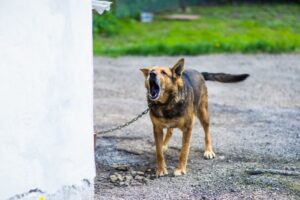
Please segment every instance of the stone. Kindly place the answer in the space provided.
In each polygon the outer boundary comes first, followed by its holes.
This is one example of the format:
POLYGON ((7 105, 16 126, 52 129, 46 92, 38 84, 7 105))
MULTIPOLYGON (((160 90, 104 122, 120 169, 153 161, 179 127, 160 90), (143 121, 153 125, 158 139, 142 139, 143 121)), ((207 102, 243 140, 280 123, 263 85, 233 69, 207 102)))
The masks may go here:
POLYGON ((156 175, 152 174, 151 176, 150 174, 150 180, 155 180, 156 179, 156 175))
POLYGON ((117 173, 115 174, 117 178, 119 181, 123 181, 124 179, 124 177, 120 174, 117 173))
POLYGON ((111 175, 110 177, 110 181, 114 183, 117 182, 118 178, 116 175, 111 175))
POLYGON ((138 172, 135 174, 142 176, 144 176, 144 172, 140 171, 136 171, 138 172))
POLYGON ((136 180, 143 180, 145 178, 143 176, 137 175, 135 177, 136 180))
POLYGON ((141 186, 143 184, 137 181, 133 181, 132 183, 131 181, 131 186, 141 186))
POLYGON ((144 178, 143 180, 146 185, 148 185, 149 184, 149 180, 144 178))
POLYGON ((225 156, 219 156, 220 161, 221 160, 225 160, 225 156))
POLYGON ((125 182, 120 182, 119 185, 121 186, 125 185, 125 182))
POLYGON ((145 171, 147 172, 151 172, 152 170, 150 168, 145 171))
POLYGON ((134 177, 137 173, 136 171, 131 171, 131 173, 134 177))
POLYGON ((126 175, 125 178, 128 182, 129 181, 133 179, 134 178, 130 175, 126 175))
POLYGON ((127 165, 117 165, 119 166, 114 166, 114 170, 115 169, 119 171, 128 171, 129 170, 129 166, 127 165))

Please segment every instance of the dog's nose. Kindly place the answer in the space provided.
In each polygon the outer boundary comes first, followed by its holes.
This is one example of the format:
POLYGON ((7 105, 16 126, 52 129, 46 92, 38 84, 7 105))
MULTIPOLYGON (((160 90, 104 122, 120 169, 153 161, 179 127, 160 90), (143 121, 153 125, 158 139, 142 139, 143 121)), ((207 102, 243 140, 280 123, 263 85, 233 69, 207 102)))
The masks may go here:
POLYGON ((150 73, 150 78, 155 78, 156 77, 156 73, 153 71, 151 72, 150 73))

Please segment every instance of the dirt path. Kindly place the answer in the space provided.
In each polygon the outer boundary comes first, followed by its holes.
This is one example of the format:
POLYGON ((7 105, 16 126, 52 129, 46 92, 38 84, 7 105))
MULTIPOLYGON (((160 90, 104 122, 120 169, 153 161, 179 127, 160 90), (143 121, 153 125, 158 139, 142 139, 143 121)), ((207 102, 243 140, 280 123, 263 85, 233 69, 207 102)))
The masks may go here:
MULTIPOLYGON (((210 56, 186 57, 186 67, 209 72, 248 73, 252 76, 246 81, 236 84, 208 83, 209 99, 213 145, 217 158, 213 160, 203 160, 203 131, 198 121, 194 128, 191 148, 188 165, 188 174, 180 177, 172 177, 172 172, 178 161, 181 139, 181 135, 177 130, 170 142, 170 147, 166 154, 166 159, 170 175, 157 179, 153 177, 155 165, 154 143, 152 133, 152 127, 148 115, 129 127, 103 136, 98 139, 96 152, 97 174, 95 181, 95 190, 97 199, 245 199, 300 199, 300 177, 269 174, 249 175, 247 169, 259 168, 280 169, 295 172, 300 172, 300 55, 212 55, 210 56)), ((143 78, 139 68, 147 66, 160 65, 169 66, 177 61, 178 57, 130 57, 112 58, 94 57, 95 73, 94 104, 96 130, 101 130, 122 123, 126 121, 145 109, 146 105, 143 78)))

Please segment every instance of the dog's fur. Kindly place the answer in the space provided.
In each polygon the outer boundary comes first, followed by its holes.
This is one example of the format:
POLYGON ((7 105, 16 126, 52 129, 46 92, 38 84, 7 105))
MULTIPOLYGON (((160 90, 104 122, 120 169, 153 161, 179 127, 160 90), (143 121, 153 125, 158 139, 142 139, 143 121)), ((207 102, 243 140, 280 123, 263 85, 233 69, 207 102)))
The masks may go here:
POLYGON ((205 84, 205 80, 209 80, 223 82, 236 82, 241 81, 247 78, 248 74, 235 75, 220 73, 209 73, 205 72, 201 73, 195 70, 184 70, 184 59, 180 59, 172 68, 164 67, 154 67, 141 69, 145 77, 145 86, 147 90, 147 97, 150 108, 150 115, 153 125, 153 129, 156 147, 156 152, 157 166, 156 175, 161 176, 168 173, 163 153, 168 148, 168 142, 172 135, 173 129, 177 128, 181 130, 183 134, 181 151, 178 165, 174 172, 174 175, 181 175, 186 173, 186 168, 190 145, 192 130, 196 116, 200 121, 203 127, 205 135, 205 146, 204 157, 207 159, 211 159, 215 157, 212 147, 209 126, 208 99, 207 88, 205 84), (166 127, 167 131, 165 138, 163 131, 166 127))

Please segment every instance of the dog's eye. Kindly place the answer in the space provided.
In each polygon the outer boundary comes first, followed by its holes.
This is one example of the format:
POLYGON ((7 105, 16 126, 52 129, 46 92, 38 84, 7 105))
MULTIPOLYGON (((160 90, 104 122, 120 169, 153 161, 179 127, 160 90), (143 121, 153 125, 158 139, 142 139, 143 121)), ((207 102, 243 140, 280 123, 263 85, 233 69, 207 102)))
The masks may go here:
POLYGON ((161 71, 162 74, 166 76, 168 74, 164 71, 161 71))

